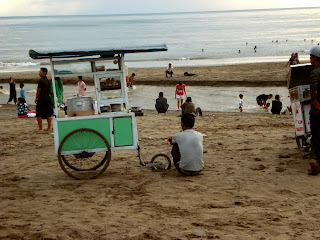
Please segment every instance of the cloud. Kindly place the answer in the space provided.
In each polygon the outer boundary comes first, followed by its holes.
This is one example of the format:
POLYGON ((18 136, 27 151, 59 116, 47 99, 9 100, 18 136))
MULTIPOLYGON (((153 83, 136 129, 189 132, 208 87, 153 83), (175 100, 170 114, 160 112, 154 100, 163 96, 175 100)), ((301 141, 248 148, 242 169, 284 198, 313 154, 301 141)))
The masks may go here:
POLYGON ((0 16, 27 16, 50 15, 63 15, 86 14, 119 14, 142 13, 182 12, 203 11, 233 10, 246 9, 280 8, 301 7, 319 7, 320 5, 317 0, 307 0, 303 1, 299 0, 271 0, 267 1, 247 0, 225 0, 221 1, 209 0, 128 0, 115 0, 113 1, 99 0, 20 0, 1 0, 0 16))

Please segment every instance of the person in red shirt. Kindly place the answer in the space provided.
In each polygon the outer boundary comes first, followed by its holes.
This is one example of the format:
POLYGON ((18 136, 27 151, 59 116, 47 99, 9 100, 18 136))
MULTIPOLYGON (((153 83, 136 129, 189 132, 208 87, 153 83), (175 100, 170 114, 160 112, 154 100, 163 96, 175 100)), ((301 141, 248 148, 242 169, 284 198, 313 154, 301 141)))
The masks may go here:
POLYGON ((180 107, 183 103, 184 96, 187 97, 185 88, 185 84, 182 83, 182 81, 178 81, 180 82, 176 85, 175 95, 175 99, 177 99, 178 112, 179 110, 180 112, 180 107))

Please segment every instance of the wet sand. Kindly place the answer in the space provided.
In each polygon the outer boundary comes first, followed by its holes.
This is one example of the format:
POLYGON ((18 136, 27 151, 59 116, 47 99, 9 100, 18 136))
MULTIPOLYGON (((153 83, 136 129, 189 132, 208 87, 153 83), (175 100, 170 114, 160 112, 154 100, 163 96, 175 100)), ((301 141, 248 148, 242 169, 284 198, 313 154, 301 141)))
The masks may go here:
MULTIPOLYGON (((260 63, 235 65, 215 66, 191 67, 178 67, 174 68, 174 73, 173 77, 166 78, 165 73, 165 68, 149 68, 129 69, 129 76, 133 71, 136 75, 135 79, 135 84, 156 85, 175 85, 180 80, 189 85, 202 86, 286 86, 287 82, 286 75, 289 69, 284 62, 278 62, 276 63, 260 63), (199 76, 194 77, 185 77, 184 72, 194 73, 199 76)), ((20 73, 0 73, 0 83, 7 83, 10 76, 14 76, 17 83, 23 82, 26 83, 37 83, 39 79, 37 72, 24 72, 20 73)), ((74 84, 78 80, 74 77, 72 78, 63 78, 64 84, 74 84)), ((84 79, 89 85, 92 80, 88 77, 84 77, 84 79)))
MULTIPOLYGON (((205 167, 200 175, 193 177, 183 177, 178 174, 174 167, 170 170, 156 172, 139 165, 137 151, 113 151, 109 167, 103 175, 94 180, 75 180, 67 176, 60 168, 54 152, 53 135, 49 133, 38 134, 34 133, 37 125, 35 118, 18 119, 14 105, 3 105, 0 109, 1 134, 0 157, 0 239, 177 239, 294 239, 316 239, 320 237, 319 192, 320 177, 307 175, 308 160, 303 157, 305 153, 296 148, 292 115, 224 113, 205 112, 203 117, 196 118, 195 130, 204 134, 204 157, 205 167)), ((149 161, 155 153, 170 154, 170 146, 166 138, 180 131, 180 119, 176 110, 160 116, 153 111, 145 111, 145 116, 137 118, 139 141, 144 159, 149 161)))

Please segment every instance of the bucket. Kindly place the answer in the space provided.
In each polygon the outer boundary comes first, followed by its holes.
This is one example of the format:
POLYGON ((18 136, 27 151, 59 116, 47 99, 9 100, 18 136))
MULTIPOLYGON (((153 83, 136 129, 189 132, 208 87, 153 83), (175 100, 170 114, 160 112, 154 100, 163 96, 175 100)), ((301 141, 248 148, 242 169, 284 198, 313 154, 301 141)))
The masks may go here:
POLYGON ((117 112, 121 111, 122 105, 123 104, 110 104, 112 112, 117 112))

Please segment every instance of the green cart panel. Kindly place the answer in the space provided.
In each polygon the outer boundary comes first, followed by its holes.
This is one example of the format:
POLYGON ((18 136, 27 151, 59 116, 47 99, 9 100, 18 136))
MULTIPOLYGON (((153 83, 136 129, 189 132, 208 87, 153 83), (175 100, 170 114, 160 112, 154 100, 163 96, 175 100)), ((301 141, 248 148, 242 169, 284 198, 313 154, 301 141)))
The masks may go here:
POLYGON ((125 117, 121 118, 115 118, 113 119, 114 129, 114 142, 116 147, 124 146, 128 146, 133 145, 133 139, 132 126, 131 117, 125 117))
MULTIPOLYGON (((97 131, 103 135, 107 140, 110 144, 110 130, 109 119, 105 118, 101 119, 87 119, 68 121, 57 121, 59 137, 59 145, 63 138, 69 133, 74 130, 82 128, 89 128, 97 131)), ((92 134, 87 133, 88 136, 81 136, 78 134, 72 135, 70 141, 74 141, 76 143, 80 141, 88 141, 84 143, 86 147, 87 145, 89 149, 102 148, 106 146, 100 138, 96 138, 95 142, 92 142, 92 134)), ((69 147, 68 145, 64 145, 62 151, 68 151, 77 150, 79 149, 74 149, 76 144, 69 147)))

